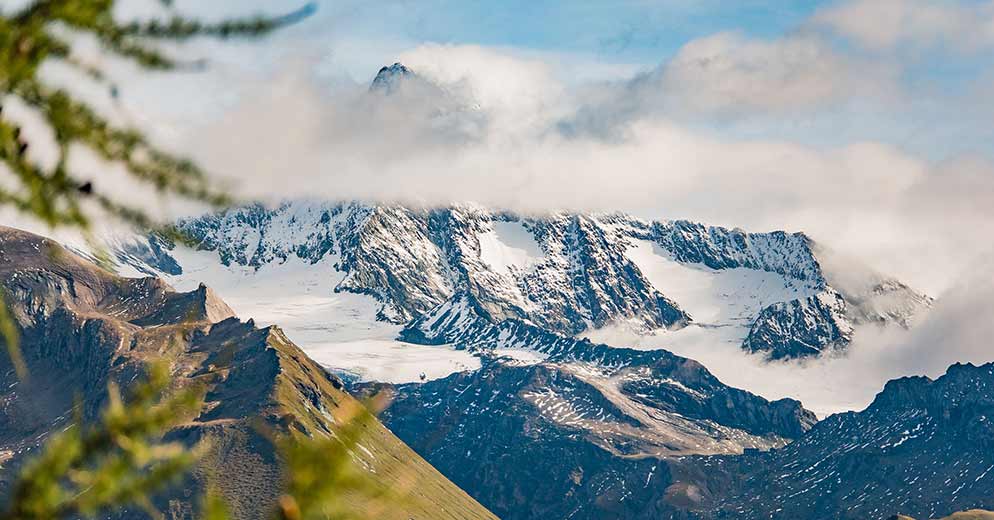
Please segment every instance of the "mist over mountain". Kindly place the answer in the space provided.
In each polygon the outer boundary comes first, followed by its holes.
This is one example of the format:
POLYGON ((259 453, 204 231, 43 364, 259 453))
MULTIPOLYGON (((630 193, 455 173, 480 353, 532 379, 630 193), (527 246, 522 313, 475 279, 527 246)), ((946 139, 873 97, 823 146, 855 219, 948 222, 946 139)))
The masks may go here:
MULTIPOLYGON (((619 213, 523 215, 471 205, 436 208, 397 205, 295 201, 273 206, 253 205, 180 221, 178 227, 194 240, 196 251, 152 235, 114 238, 114 253, 122 269, 164 276, 182 285, 205 277, 233 294, 236 310, 244 297, 263 322, 285 316, 292 321, 286 332, 326 366, 348 377, 353 392, 391 391, 396 401, 383 417, 385 424, 454 482, 503 518, 533 518, 549 514, 576 518, 711 517, 739 498, 714 491, 715 482, 760 470, 745 464, 703 480, 699 473, 714 464, 733 464, 761 453, 784 453, 821 424, 794 399, 768 400, 724 384, 699 363, 666 351, 667 341, 691 352, 717 342, 779 370, 804 371, 806 364, 845 359, 861 336, 908 329, 927 317, 934 301, 898 281, 870 270, 835 272, 839 265, 853 266, 803 234, 746 232, 683 221, 651 222, 619 213), (597 343, 621 332, 658 341, 660 346, 597 343), (296 293, 313 314, 298 309, 293 297, 266 302, 266 294, 296 293), (423 349, 433 349, 435 361, 418 363, 423 349), (401 367, 389 373, 379 366, 392 361, 401 367)), ((881 502, 881 506, 905 506, 911 502, 881 502)))
MULTIPOLYGON (((186 287, 204 280, 233 295, 233 310, 220 303, 203 304, 200 311, 221 320, 244 307, 268 320, 287 317, 286 341, 296 340, 327 369, 347 379, 335 384, 358 394, 387 390, 395 402, 382 418, 387 427, 457 485, 502 518, 568 517, 577 518, 742 518, 742 507, 759 517, 806 517, 815 510, 838 511, 836 518, 861 518, 895 510, 923 516, 985 506, 982 460, 969 451, 990 441, 988 432, 960 440, 961 421, 972 423, 985 415, 982 393, 991 370, 955 367, 933 384, 923 378, 889 384, 866 411, 819 419, 794 399, 769 400, 726 385, 699 363, 657 347, 600 344, 587 338, 620 330, 678 342, 688 331, 698 348, 716 340, 780 368, 844 356, 864 331, 903 330, 928 317, 933 301, 896 280, 871 271, 832 275, 833 254, 802 234, 746 232, 686 222, 650 222, 622 214, 521 215, 469 205, 438 208, 296 201, 273 207, 254 205, 178 222, 197 246, 194 250, 152 234, 108 237, 121 272, 160 276, 186 287), (961 501, 950 500, 946 474, 928 469, 959 458, 971 461, 974 485, 961 501), (842 490, 908 484, 919 472, 930 479, 932 495, 854 494, 842 490), (911 442, 925 426, 944 449, 924 447, 898 460, 890 451, 911 442), (846 453, 863 465, 878 454, 891 466, 879 475, 841 457, 846 453), (381 356, 410 363, 386 376, 370 360, 381 356), (810 339, 833 327, 849 331, 819 343, 810 339), (805 496, 779 512, 781 496, 802 491, 805 496), (786 341, 757 344, 772 329, 786 341), (428 364, 417 361, 424 348, 439 356, 428 364), (910 475, 900 483, 884 484, 895 471, 910 475), (845 486, 818 484, 826 474, 845 486), (822 470, 826 455, 835 465, 822 470), (953 393, 972 396, 961 403, 953 393), (797 474, 797 484, 782 476, 797 474)), ((153 326, 187 304, 168 300, 133 323, 153 326)), ((217 298, 201 285, 193 295, 217 298)))
MULTIPOLYGON (((495 324, 514 319, 567 336, 620 325, 639 332, 672 333, 678 342, 683 329, 731 329, 745 350, 763 353, 772 359, 804 357, 835 349, 845 349, 858 325, 906 326, 932 302, 900 282, 864 268, 864 273, 847 272, 841 290, 832 285, 838 276, 821 267, 830 254, 801 233, 750 233, 683 221, 652 222, 621 214, 554 214, 542 218, 471 206, 425 209, 410 206, 299 201, 268 208, 257 204, 216 215, 180 221, 178 228, 192 238, 201 250, 215 251, 220 264, 258 269, 297 258, 311 265, 330 261, 342 277, 333 290, 368 295, 380 304, 377 319, 401 324, 426 316, 408 327, 420 328, 423 341, 452 342, 459 331, 450 325, 442 332, 430 330, 440 314, 452 314, 456 305, 477 310, 480 317, 495 324)), ((182 275, 182 267, 155 237, 120 245, 118 260, 140 271, 182 275)))
MULTIPOLYGON (((994 519, 994 244, 994 57, 994 2, 987 0, 814 0, 806 2, 526 2, 508 6, 457 2, 310 2, 269 37, 220 46, 185 35, 185 16, 208 25, 247 8, 283 16, 277 3, 179 2, 106 2, 126 28, 61 46, 31 38, 7 38, 11 82, 36 73, 57 101, 83 99, 97 115, 176 156, 176 170, 203 173, 204 185, 236 203, 207 207, 193 194, 124 174, 149 157, 108 145, 88 123, 54 134, 39 121, 41 90, 13 91, 0 108, 0 292, 32 378, 19 378, 13 361, 0 353, 0 515, 7 510, 18 474, 46 442, 76 421, 98 421, 110 386, 128 387, 151 359, 165 359, 175 386, 206 385, 204 407, 165 437, 189 448, 211 441, 193 472, 150 501, 168 520, 200 519, 204 492, 215 484, 236 518, 265 519, 285 488, 275 435, 334 440, 370 396, 391 398, 347 456, 391 506, 373 512, 359 495, 344 497, 357 516, 402 520, 815 520, 994 519), (178 74, 143 74, 105 56, 105 44, 146 59, 143 33, 184 32, 154 51, 177 56, 178 74), (49 182, 76 195, 89 218, 72 230, 22 217, 64 211, 46 200, 49 182), (166 228, 135 229, 104 217, 110 201, 121 201, 166 228), (52 57, 25 72, 19 63, 42 55, 52 57)), ((2 9, 4 21, 23 4, 39 4, 32 16, 73 15, 76 2, 16 2, 2 9)), ((159 518, 146 508, 133 508, 110 518, 159 518)), ((225 39, 240 32, 224 25, 209 29, 225 39)))

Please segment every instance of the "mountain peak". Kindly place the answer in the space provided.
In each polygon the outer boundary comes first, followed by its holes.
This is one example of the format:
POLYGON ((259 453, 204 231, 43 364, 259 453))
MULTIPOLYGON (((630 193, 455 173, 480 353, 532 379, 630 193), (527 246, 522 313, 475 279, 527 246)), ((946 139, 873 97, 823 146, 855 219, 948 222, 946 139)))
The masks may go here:
POLYGON ((414 76, 414 72, 404 65, 398 62, 389 66, 385 66, 380 69, 369 87, 369 91, 382 91, 388 93, 393 92, 398 86, 403 78, 414 76))

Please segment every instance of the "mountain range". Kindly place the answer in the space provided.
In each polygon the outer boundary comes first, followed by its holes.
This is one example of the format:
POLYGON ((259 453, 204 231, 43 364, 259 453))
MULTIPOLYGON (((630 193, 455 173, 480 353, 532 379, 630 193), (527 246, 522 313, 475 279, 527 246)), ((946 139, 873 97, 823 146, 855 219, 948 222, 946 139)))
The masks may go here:
MULTIPOLYGON (((207 385, 205 404, 197 417, 166 435, 190 446, 209 439, 211 449, 191 477, 178 488, 156 498, 155 504, 172 519, 196 518, 196 504, 204 492, 207 475, 211 475, 237 518, 266 518, 279 493, 281 464, 268 431, 328 437, 361 405, 345 391, 342 381, 309 359, 277 326, 261 328, 235 318, 231 310, 212 290, 202 285, 192 292, 176 292, 158 278, 120 278, 47 239, 0 226, 0 286, 19 330, 21 347, 31 377, 18 378, 7 355, 0 359, 0 498, 8 493, 17 468, 48 438, 70 425, 77 409, 82 421, 92 421, 107 403, 107 385, 112 382, 127 388, 151 360, 168 360, 176 386, 198 382, 207 385)), ((372 423, 353 457, 376 477, 381 488, 402 489, 417 483, 418 491, 383 517, 388 519, 495 518, 377 422, 372 423)), ((146 518, 144 511, 123 511, 124 518, 146 518)))
MULTIPOLYGON (((236 410, 243 443, 251 416, 311 434, 322 431, 321 412, 375 391, 390 391, 395 402, 382 416, 384 445, 439 482, 438 503, 489 515, 452 482, 501 518, 884 518, 898 511, 926 518, 972 507, 991 507, 985 449, 994 437, 986 428, 994 367, 955 366, 939 380, 913 378, 891 382, 866 411, 835 415, 820 421, 795 400, 771 401, 724 384, 699 363, 661 349, 641 350, 599 343, 584 337, 613 326, 677 336, 687 329, 734 331, 742 349, 759 350, 781 363, 847 348, 844 337, 783 356, 775 346, 755 347, 764 317, 779 316, 781 335, 845 324, 853 334, 865 326, 905 327, 932 302, 898 281, 867 271, 863 293, 835 281, 830 253, 803 234, 746 232, 683 222, 650 222, 624 215, 559 214, 527 217, 470 206, 431 209, 351 203, 292 202, 273 207, 254 205, 178 222, 194 248, 151 235, 110 238, 112 254, 130 278, 115 278, 45 240, 7 229, 4 242, 5 285, 22 307, 18 314, 35 364, 81 347, 47 350, 48 339, 86 328, 69 321, 50 321, 50 309, 83 309, 132 334, 156 335, 167 326, 187 331, 186 346, 177 351, 192 378, 201 370, 249 371, 255 388, 264 370, 250 349, 287 349, 287 358, 306 365, 307 383, 333 396, 326 402, 299 388, 277 400, 227 389, 231 376, 212 393, 219 401, 247 399, 248 403, 216 408, 236 410), (340 368, 330 356, 317 365, 291 343, 295 335, 373 346, 386 331, 396 346, 472 354, 480 365, 400 382, 383 382, 340 368), (285 330, 242 322, 201 280, 237 294, 235 307, 269 280, 280 281, 280 291, 302 298, 327 297, 335 301, 285 330), (795 322, 779 311, 830 294, 839 304, 795 322), (245 355, 220 368, 209 352, 236 337, 245 355), (41 285, 54 294, 47 307, 31 298, 50 271, 61 275, 41 285), (173 292, 160 278, 191 287, 189 292, 173 292), (99 297, 67 297, 83 285, 99 297), (711 281, 695 292, 685 278, 711 281)), ((32 429, 6 433, 10 466, 66 419, 66 396, 52 390, 19 389, 4 400, 32 399, 31 406, 5 407, 5 413, 52 409, 32 429)), ((108 380, 134 374, 144 348, 122 352, 103 346, 100 361, 57 363, 91 375, 67 374, 91 394, 108 380)), ((98 334, 87 345, 130 343, 98 334)), ((248 474, 254 479, 279 466, 275 462, 248 474)), ((212 416, 190 430, 218 426, 212 416)), ((171 511, 191 507, 173 496, 171 511)), ((33 424, 11 414, 10 424, 33 424)), ((87 408, 99 409, 99 396, 87 408)))
MULTIPOLYGON (((662 349, 640 350, 591 341, 601 331, 618 327, 680 341, 687 331, 736 344, 782 363, 843 351, 863 327, 908 327, 933 301, 894 279, 844 261, 802 233, 752 233, 683 221, 653 222, 622 214, 578 214, 522 215, 470 205, 435 208, 375 204, 296 201, 272 207, 252 205, 179 222, 177 227, 195 243, 195 253, 154 235, 115 241, 115 257, 127 269, 188 281, 191 276, 238 272, 233 280, 217 275, 217 282, 234 288, 255 278, 298 279, 273 273, 303 272, 332 281, 323 288, 352 302, 326 309, 325 319, 341 313, 353 320, 388 325, 396 345, 473 353, 480 367, 400 382, 351 382, 371 378, 353 374, 346 383, 354 393, 389 390, 396 399, 381 419, 392 431, 460 487, 503 518, 706 518, 727 516, 740 496, 778 498, 722 483, 746 474, 755 480, 776 470, 756 463, 814 437, 823 423, 794 400, 770 401, 723 384, 700 364, 662 349)), ((930 515, 932 510, 900 508, 918 503, 881 502, 874 514, 901 511, 930 515)), ((337 341, 338 324, 321 341, 337 341)))
MULTIPOLYGON (((280 464, 270 443, 253 424, 309 436, 333 434, 338 418, 371 393, 388 393, 394 399, 356 456, 385 488, 418 483, 418 499, 390 513, 395 518, 616 519, 883 519, 899 513, 929 519, 973 508, 994 509, 994 429, 994 365, 954 365, 940 378, 909 377, 889 382, 866 409, 819 418, 794 398, 771 399, 728 385, 693 357, 719 344, 757 361, 789 368, 847 354, 852 344, 869 331, 910 328, 932 307, 933 299, 796 231, 751 232, 683 220, 653 221, 622 213, 551 212, 533 215, 464 203, 428 208, 413 204, 296 200, 274 205, 252 204, 176 221, 183 244, 157 233, 105 237, 117 275, 95 266, 98 256, 84 247, 64 249, 50 240, 0 227, 0 279, 24 339, 30 370, 52 376, 20 382, 5 359, 0 397, 0 496, 7 488, 12 472, 47 436, 68 424, 73 394, 82 395, 87 418, 101 409, 107 382, 128 383, 152 355, 170 358, 178 381, 210 380, 208 404, 197 419, 169 435, 190 444, 209 436, 221 447, 182 488, 156 502, 176 518, 188 518, 208 473, 219 472, 239 518, 255 518, 274 497, 280 464), (654 347, 624 341, 625 337, 652 337, 654 347)), ((399 63, 381 69, 366 95, 403 104, 408 89, 446 90, 399 63)), ((427 108, 426 117, 447 120, 475 112, 462 98, 427 108)))
MULTIPOLYGON (((860 324, 908 325, 932 300, 900 282, 860 266, 846 265, 833 272, 837 256, 801 233, 752 233, 684 221, 652 222, 621 214, 557 214, 529 217, 471 206, 425 209, 406 206, 351 203, 293 202, 270 208, 254 205, 179 222, 178 228, 204 250, 216 251, 222 265, 258 268, 296 258, 313 265, 327 259, 342 276, 333 290, 372 296, 380 306, 377 319, 406 324, 418 318, 425 337, 452 342, 457 328, 434 331, 423 330, 428 317, 445 313, 465 327, 469 318, 456 320, 451 309, 473 308, 474 315, 493 325, 513 320, 569 337, 618 324, 640 331, 672 331, 676 342, 682 329, 709 329, 736 338, 744 349, 764 353, 771 358, 800 358, 847 346, 860 324)), ((141 272, 179 275, 183 269, 160 240, 154 237, 117 247, 117 259, 141 272)))

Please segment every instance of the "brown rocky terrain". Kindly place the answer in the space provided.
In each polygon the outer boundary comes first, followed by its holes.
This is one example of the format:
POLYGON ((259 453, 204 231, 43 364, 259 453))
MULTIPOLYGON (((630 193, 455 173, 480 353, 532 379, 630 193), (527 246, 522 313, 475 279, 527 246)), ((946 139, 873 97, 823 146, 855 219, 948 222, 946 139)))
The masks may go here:
MULTIPOLYGON (((25 381, 17 377, 8 356, 0 356, 0 497, 7 492, 19 466, 51 436, 70 424, 77 401, 84 421, 93 419, 107 400, 106 385, 113 382, 125 387, 140 376, 149 360, 168 360, 177 386, 202 383, 208 390, 203 408, 198 416, 167 435, 190 446, 209 439, 211 450, 187 481, 155 500, 169 518, 193 518, 208 475, 219 485, 236 518, 263 518, 277 495, 280 484, 281 464, 270 434, 274 432, 305 436, 329 436, 362 405, 343 390, 342 382, 309 359, 276 327, 261 328, 233 317, 232 310, 207 287, 180 294, 156 278, 128 279, 116 276, 44 238, 0 226, 0 286, 20 332, 21 347, 30 375, 25 381)), ((354 455, 357 462, 373 474, 377 486, 406 493, 406 500, 379 513, 377 518, 426 519, 496 518, 444 477, 378 422, 369 425, 354 455)), ((125 512, 122 517, 145 517, 143 512, 125 512)), ((354 497, 357 509, 369 505, 354 497)))

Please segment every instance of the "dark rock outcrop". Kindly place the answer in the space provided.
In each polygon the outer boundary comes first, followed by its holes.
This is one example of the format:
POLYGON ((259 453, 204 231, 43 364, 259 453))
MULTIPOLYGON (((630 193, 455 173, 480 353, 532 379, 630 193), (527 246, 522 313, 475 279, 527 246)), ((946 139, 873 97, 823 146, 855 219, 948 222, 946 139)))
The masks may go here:
POLYGON ((836 414, 818 423, 805 435, 781 449, 734 458, 686 459, 675 464, 674 471, 700 489, 710 490, 710 503, 699 514, 723 518, 766 519, 818 518, 855 520, 886 518, 896 510, 920 518, 933 518, 972 508, 994 509, 994 380, 994 364, 979 366, 956 364, 935 381, 921 376, 892 380, 865 411, 836 414))

